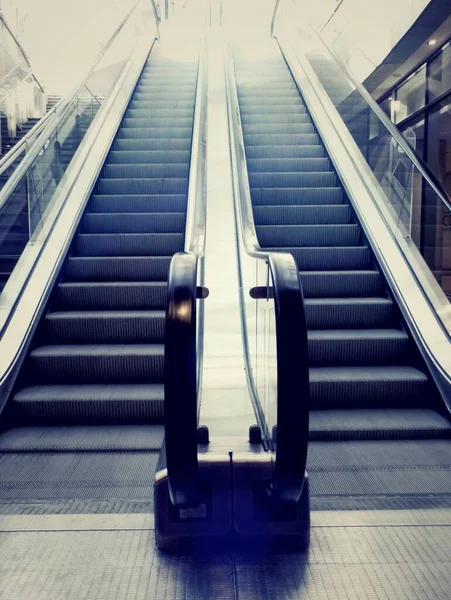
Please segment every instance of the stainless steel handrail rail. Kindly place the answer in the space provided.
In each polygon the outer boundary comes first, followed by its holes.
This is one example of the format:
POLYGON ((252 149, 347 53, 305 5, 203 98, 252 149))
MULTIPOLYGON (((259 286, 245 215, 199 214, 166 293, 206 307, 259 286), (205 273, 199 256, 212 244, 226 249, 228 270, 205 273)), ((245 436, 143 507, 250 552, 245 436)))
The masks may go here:
POLYGON ((193 126, 190 168, 187 207, 187 218, 185 230, 185 241, 184 250, 200 257, 204 255, 205 248, 206 212, 206 151, 207 129, 207 102, 208 98, 207 75, 207 48, 206 36, 201 44, 199 59, 194 121, 193 126))
MULTIPOLYGON (((9 197, 39 153, 55 129, 66 115, 73 102, 83 88, 98 64, 112 44, 140 3, 140 0, 137 1, 127 14, 113 33, 106 44, 102 48, 81 83, 77 85, 74 92, 69 94, 67 98, 61 103, 62 109, 61 113, 57 115, 54 112, 54 118, 47 123, 23 160, 4 186, 0 192, 0 209, 5 205, 9 197)), ((158 34, 158 25, 156 22, 158 34)), ((151 0, 152 4, 155 0, 151 0)))
MULTIPOLYGON (((451 196, 428 166, 411 147, 399 130, 392 122, 380 107, 363 85, 348 68, 332 48, 331 49, 321 34, 312 25, 307 24, 312 33, 317 36, 321 43, 345 76, 357 90, 391 135, 399 145, 411 161, 447 208, 451 212, 451 196)), ((272 22, 274 26, 271 32, 272 37, 277 37, 274 33, 275 24, 278 10, 281 2, 277 0, 274 10, 272 22)), ((300 14, 301 9, 295 0, 290 0, 300 14)))

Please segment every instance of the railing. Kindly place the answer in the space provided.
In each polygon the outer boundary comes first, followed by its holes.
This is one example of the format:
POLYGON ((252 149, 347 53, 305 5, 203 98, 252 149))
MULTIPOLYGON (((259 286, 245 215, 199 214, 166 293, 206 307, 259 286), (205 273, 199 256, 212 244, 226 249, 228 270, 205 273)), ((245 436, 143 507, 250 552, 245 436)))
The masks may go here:
POLYGON ((327 44, 319 33, 307 24, 301 10, 294 0, 281 0, 275 7, 273 32, 282 46, 288 44, 307 68, 311 69, 346 126, 350 146, 357 147, 366 163, 368 173, 365 177, 374 190, 378 190, 375 202, 379 210, 441 324, 447 334, 451 335, 451 305, 440 285, 442 271, 447 262, 445 232, 440 224, 451 212, 451 198, 446 189, 355 76, 327 44))
POLYGON ((200 380, 202 368, 203 348, 203 299, 207 297, 208 291, 204 286, 204 269, 203 260, 205 248, 206 210, 206 151, 208 87, 206 38, 204 38, 199 56, 194 118, 192 140, 184 251, 174 255, 169 272, 165 338, 165 442, 168 483, 171 502, 175 507, 198 506, 201 496, 198 477, 198 418, 200 406, 200 380))
POLYGON ((275 455, 274 474, 271 490, 272 497, 278 501, 298 502, 304 485, 308 440, 309 403, 309 369, 305 309, 298 269, 293 257, 287 253, 268 252, 261 249, 257 238, 254 221, 233 61, 230 52, 226 58, 226 80, 229 134, 231 142, 230 153, 234 194, 239 264, 239 277, 242 333, 247 381, 263 443, 275 455))
POLYGON ((4 327, 48 237, 69 195, 75 157, 80 155, 86 135, 101 108, 107 110, 113 98, 119 93, 118 85, 132 62, 135 50, 145 37, 148 49, 154 39, 158 38, 158 28, 149 0, 140 0, 133 7, 105 45, 81 85, 60 104, 46 122, 32 142, 19 165, 0 191, 0 261, 4 265, 4 276, 9 274, 5 270, 9 267, 12 271, 0 297, 0 331, 4 327))

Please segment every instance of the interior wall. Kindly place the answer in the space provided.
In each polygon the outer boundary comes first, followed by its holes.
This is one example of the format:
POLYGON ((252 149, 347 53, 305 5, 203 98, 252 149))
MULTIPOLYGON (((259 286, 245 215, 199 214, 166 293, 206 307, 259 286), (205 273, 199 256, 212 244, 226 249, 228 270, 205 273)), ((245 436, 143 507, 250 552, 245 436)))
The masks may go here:
POLYGON ((316 0, 297 0, 299 5, 305 9, 314 25, 318 27, 337 52, 359 79, 363 81, 384 59, 417 19, 428 4, 430 0, 345 0, 324 0, 320 3, 316 0))

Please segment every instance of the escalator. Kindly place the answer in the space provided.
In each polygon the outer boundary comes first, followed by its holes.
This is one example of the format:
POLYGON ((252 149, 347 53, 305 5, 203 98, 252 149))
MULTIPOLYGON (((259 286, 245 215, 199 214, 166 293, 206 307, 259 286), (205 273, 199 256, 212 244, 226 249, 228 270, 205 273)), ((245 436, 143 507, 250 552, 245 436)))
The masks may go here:
MULTIPOLYGON (((264 252, 290 252, 296 260, 305 297, 310 375, 310 421, 308 467, 314 507, 347 507, 368 497, 380 499, 393 497, 444 496, 449 492, 451 481, 449 466, 451 426, 447 410, 388 285, 374 253, 276 41, 266 42, 256 50, 237 45, 234 51, 234 64, 253 212, 259 244, 264 252), (339 497, 342 501, 328 504, 331 497, 339 497)), ((294 390, 293 402, 299 401, 294 390)))
POLYGON ((2 500, 64 502, 70 499, 147 501, 152 497, 153 477, 163 436, 165 310, 169 266, 173 255, 184 249, 188 191, 198 66, 197 53, 187 52, 181 61, 163 53, 158 44, 148 57, 80 222, 66 258, 1 417, 0 451, 2 455, 2 482, 0 496, 2 500))

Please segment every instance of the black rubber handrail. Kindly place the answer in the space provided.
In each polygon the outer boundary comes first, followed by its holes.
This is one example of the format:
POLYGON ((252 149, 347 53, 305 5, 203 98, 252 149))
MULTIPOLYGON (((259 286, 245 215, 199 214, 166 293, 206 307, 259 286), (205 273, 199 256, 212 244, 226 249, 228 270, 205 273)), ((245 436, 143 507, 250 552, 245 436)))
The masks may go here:
MULTIPOLYGON (((271 280, 266 286, 249 290, 252 298, 274 297, 277 358, 277 436, 272 494, 275 500, 287 502, 298 502, 304 487, 308 445, 309 413, 309 371, 307 333, 304 299, 297 266, 292 254, 265 251, 260 248, 255 229, 245 152, 233 61, 229 50, 226 54, 226 82, 231 164, 238 234, 241 238, 247 255, 267 263, 271 280)), ((247 343, 243 343, 248 385, 258 422, 263 433, 267 428, 267 424, 261 421, 265 416, 252 372, 252 366, 247 343)), ((242 315, 243 341, 247 339, 245 320, 242 315)), ((241 309, 243 315, 244 305, 241 309)))
POLYGON ((204 37, 199 56, 191 151, 184 252, 176 253, 172 259, 169 272, 165 333, 165 358, 164 377, 165 399, 165 442, 167 475, 170 499, 174 507, 197 506, 200 500, 197 449, 197 432, 200 401, 200 388, 199 384, 202 362, 203 306, 197 314, 196 300, 205 298, 208 294, 203 278, 203 258, 205 250, 206 212, 206 149, 208 84, 207 80, 206 41, 204 37))
POLYGON ((165 439, 169 492, 172 504, 178 507, 199 505, 198 477, 197 438, 198 410, 197 393, 196 303, 197 269, 198 259, 196 255, 180 251, 172 259, 169 274, 165 334, 164 386, 165 390, 165 439))

